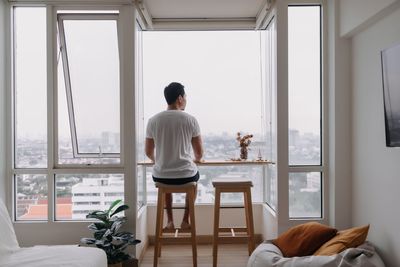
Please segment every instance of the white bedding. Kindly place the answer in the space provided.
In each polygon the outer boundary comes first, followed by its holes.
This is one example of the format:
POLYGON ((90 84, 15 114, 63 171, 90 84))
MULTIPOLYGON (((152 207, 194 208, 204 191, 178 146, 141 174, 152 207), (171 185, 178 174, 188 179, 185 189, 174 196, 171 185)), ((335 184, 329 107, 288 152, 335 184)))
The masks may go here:
POLYGON ((96 248, 72 246, 39 246, 28 248, 22 248, 6 254, 1 255, 0 260, 0 266, 3 267, 107 267, 107 261, 106 254, 101 250, 96 248))
POLYGON ((267 241, 257 247, 250 257, 248 262, 247 267, 322 267, 384 267, 384 264, 372 245, 367 242, 356 248, 351 248, 344 251, 339 254, 331 256, 311 256, 287 258, 283 257, 281 252, 278 247, 267 241))
POLYGON ((9 216, 6 207, 0 198, 0 267, 107 267, 107 258, 105 252, 101 249, 86 247, 79 247, 75 245, 65 246, 38 246, 27 248, 20 248, 9 216))

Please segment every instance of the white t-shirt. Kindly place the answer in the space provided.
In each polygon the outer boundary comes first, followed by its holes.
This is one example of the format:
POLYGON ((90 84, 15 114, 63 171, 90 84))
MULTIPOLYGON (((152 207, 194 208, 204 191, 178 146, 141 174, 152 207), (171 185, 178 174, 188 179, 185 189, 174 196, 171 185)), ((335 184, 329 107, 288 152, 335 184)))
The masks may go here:
POLYGON ((157 114, 151 118, 150 118, 147 126, 146 137, 154 140, 155 146, 155 164, 153 168, 153 176, 157 178, 185 178, 192 177, 196 174, 198 170, 196 165, 193 161, 191 154, 192 148, 191 142, 192 138, 200 135, 200 128, 196 119, 192 116, 181 110, 167 110, 157 114))

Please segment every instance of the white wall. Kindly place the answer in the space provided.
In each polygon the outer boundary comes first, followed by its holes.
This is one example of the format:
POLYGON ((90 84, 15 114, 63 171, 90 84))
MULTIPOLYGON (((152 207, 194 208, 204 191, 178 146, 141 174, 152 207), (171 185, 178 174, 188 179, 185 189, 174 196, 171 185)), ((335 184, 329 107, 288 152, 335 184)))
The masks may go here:
MULTIPOLYGON (((204 235, 205 236, 213 234, 213 219, 214 205, 195 205, 196 230, 196 234, 200 236, 204 235)), ((220 227, 241 227, 246 225, 244 209, 221 209, 220 214, 220 227)), ((263 230, 263 211, 262 204, 253 204, 253 212, 254 228, 255 234, 262 234, 263 230)), ((156 206, 152 205, 147 207, 147 232, 149 236, 154 236, 155 232, 156 214, 156 206)), ((174 225, 179 228, 183 214, 183 210, 177 209, 179 210, 174 210, 174 225)), ((164 220, 166 224, 166 216, 164 216, 164 220)))
POLYGON ((6 6, 4 2, 0 0, 0 199, 5 200, 5 177, 6 173, 5 168, 5 162, 6 160, 5 155, 6 151, 5 142, 6 127, 5 122, 5 113, 6 109, 5 104, 6 104, 5 99, 6 99, 5 92, 5 46, 6 34, 5 19, 6 17, 5 12, 6 6))
POLYGON ((399 0, 340 0, 340 18, 341 22, 340 29, 341 36, 348 36, 368 26, 370 23, 375 21, 386 14, 392 7, 399 0))
POLYGON ((347 228, 351 226, 351 194, 351 137, 350 103, 351 87, 350 64, 351 44, 349 40, 340 37, 339 27, 340 23, 340 11, 338 1, 328 1, 328 49, 329 53, 328 60, 328 73, 329 77, 328 82, 328 94, 329 100, 328 104, 329 112, 329 185, 329 221, 331 225, 339 229, 347 228))
POLYGON ((140 258, 144 254, 145 250, 148 245, 148 241, 147 226, 148 222, 147 221, 147 207, 143 207, 138 213, 138 216, 136 224, 136 239, 137 239, 141 240, 141 244, 140 242, 136 247, 136 258, 140 258))
POLYGON ((373 25, 353 37, 352 49, 353 93, 352 99, 353 129, 353 222, 355 226, 367 224, 371 224, 368 239, 376 244, 387 265, 392 267, 400 266, 400 233, 399 229, 400 221, 400 213, 398 205, 400 201, 400 148, 388 148, 385 144, 385 134, 382 81, 380 54, 381 50, 400 42, 400 9, 396 9, 392 13, 373 25))

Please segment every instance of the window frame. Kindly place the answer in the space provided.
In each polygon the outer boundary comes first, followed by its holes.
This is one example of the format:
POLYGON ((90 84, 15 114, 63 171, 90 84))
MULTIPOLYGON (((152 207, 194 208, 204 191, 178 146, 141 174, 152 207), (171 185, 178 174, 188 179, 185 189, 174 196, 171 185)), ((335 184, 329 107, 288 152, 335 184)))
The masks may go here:
MULTIPOLYGON (((43 223, 50 226, 59 223, 67 224, 74 229, 87 225, 87 221, 77 220, 56 220, 56 174, 120 174, 124 176, 124 198, 126 203, 132 203, 136 201, 136 196, 132 195, 132 188, 136 188, 136 181, 127 177, 136 177, 133 167, 126 165, 124 159, 129 158, 131 163, 136 166, 136 157, 128 151, 136 151, 132 142, 128 142, 128 149, 123 146, 125 136, 135 139, 136 137, 133 130, 134 124, 125 122, 126 117, 122 114, 128 111, 135 117, 135 106, 132 99, 126 97, 132 95, 133 87, 126 87, 122 86, 133 82, 134 77, 122 77, 123 69, 131 66, 131 59, 122 61, 124 52, 128 53, 129 46, 121 43, 126 42, 128 37, 122 37, 124 33, 131 36, 129 29, 120 27, 121 20, 129 21, 132 7, 114 6, 95 6, 83 7, 43 5, 25 5, 16 3, 10 5, 10 18, 9 31, 10 37, 9 48, 10 54, 9 59, 10 81, 8 98, 12 100, 8 107, 9 116, 8 123, 7 139, 11 141, 8 146, 7 166, 8 172, 7 186, 11 189, 7 195, 7 202, 12 208, 12 221, 16 223, 16 228, 20 224, 26 225, 32 223, 43 223), (120 117, 121 139, 120 164, 93 164, 89 165, 81 164, 58 164, 58 140, 57 136, 58 118, 57 56, 58 52, 57 45, 57 12, 74 11, 80 12, 86 10, 99 13, 103 20, 104 12, 109 12, 112 17, 118 16, 117 23, 118 43, 120 66, 120 117), (41 7, 46 9, 46 28, 47 78, 46 100, 47 108, 47 168, 16 168, 15 163, 15 108, 15 88, 14 78, 15 72, 14 55, 15 51, 14 34, 15 25, 14 16, 14 9, 19 7, 41 7), (38 174, 47 176, 47 199, 48 205, 47 218, 43 220, 22 220, 17 218, 17 194, 16 177, 23 174, 38 174)), ((135 215, 138 211, 134 205, 125 215, 131 220, 131 227, 136 225, 135 215)), ((80 15, 87 13, 76 13, 80 15)))
MULTIPOLYGON (((319 72, 320 78, 320 145, 321 149, 320 154, 320 165, 289 165, 289 146, 287 146, 287 155, 288 165, 287 169, 288 173, 287 178, 289 182, 289 173, 300 173, 319 172, 321 175, 321 217, 289 217, 289 211, 290 207, 288 202, 287 209, 288 221, 302 221, 319 220, 327 223, 328 221, 329 210, 328 185, 328 168, 328 119, 327 104, 328 100, 327 87, 327 65, 326 61, 327 53, 327 35, 326 33, 327 22, 326 0, 312 0, 308 1, 302 0, 295 0, 287 3, 286 6, 286 20, 288 20, 288 11, 290 7, 297 7, 318 6, 320 9, 319 15, 320 29, 320 70, 319 72)), ((289 139, 289 117, 287 117, 287 139, 289 139)), ((289 99, 288 97, 287 107, 289 108, 289 99)), ((289 192, 289 187, 287 187, 287 195, 289 192)), ((287 70, 287 78, 289 78, 287 70)), ((288 29, 288 24, 286 26, 288 29)))
MULTIPOLYGON (((60 45, 60 49, 59 53, 61 53, 65 85, 67 106, 70 131, 72 148, 74 158, 120 158, 120 163, 112 164, 103 164, 95 163, 89 165, 112 166, 119 166, 123 165, 123 137, 121 139, 124 120, 123 119, 122 98, 121 81, 122 77, 121 70, 119 75, 120 81, 119 91, 120 97, 120 153, 83 153, 79 152, 78 137, 76 129, 75 113, 73 100, 68 57, 68 50, 65 36, 64 25, 64 20, 115 20, 117 24, 117 35, 119 48, 121 39, 119 32, 120 23, 119 20, 119 13, 57 13, 56 17, 56 21, 58 28, 58 34, 60 45)), ((55 146, 56 164, 58 166, 62 166, 66 165, 71 166, 88 165, 76 163, 72 164, 68 163, 59 163, 59 136, 56 134, 55 146)), ((54 103, 56 106, 58 116, 58 100, 55 98, 54 103)), ((54 125, 56 133, 58 129, 58 124, 56 121, 54 125)), ((118 51, 119 61, 121 61, 121 50, 118 51)), ((57 85, 56 92, 59 92, 57 85)))

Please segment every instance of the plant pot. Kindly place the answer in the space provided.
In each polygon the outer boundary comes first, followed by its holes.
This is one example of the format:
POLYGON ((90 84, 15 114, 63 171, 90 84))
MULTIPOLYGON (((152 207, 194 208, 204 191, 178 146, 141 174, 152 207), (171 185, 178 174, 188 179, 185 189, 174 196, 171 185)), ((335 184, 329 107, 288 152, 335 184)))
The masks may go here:
POLYGON ((122 263, 117 263, 113 264, 108 264, 108 267, 122 267, 123 266, 122 263))
POLYGON ((122 264, 122 267, 138 267, 138 259, 134 258, 133 258, 131 259, 130 259, 126 261, 125 260, 122 264))

